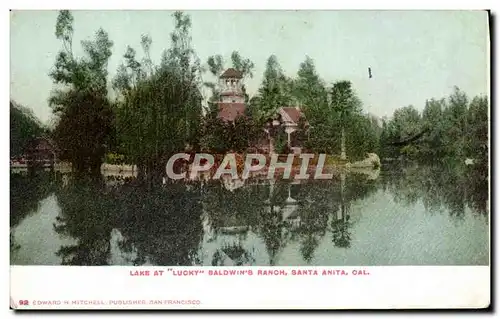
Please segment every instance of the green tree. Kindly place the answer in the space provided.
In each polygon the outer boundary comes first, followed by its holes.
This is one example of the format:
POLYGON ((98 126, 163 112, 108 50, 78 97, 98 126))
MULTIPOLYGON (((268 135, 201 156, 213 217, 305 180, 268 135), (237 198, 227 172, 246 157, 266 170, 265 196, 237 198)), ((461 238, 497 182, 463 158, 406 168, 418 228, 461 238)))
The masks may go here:
POLYGON ((149 51, 153 41, 147 36, 142 36, 141 43, 145 57, 142 62, 137 61, 134 49, 128 48, 124 56, 125 64, 120 66, 114 82, 115 89, 121 94, 116 106, 117 119, 116 123, 119 139, 119 143, 129 162, 136 164, 139 169, 139 179, 147 178, 148 182, 155 183, 159 182, 163 174, 166 161, 173 153, 185 150, 187 146, 195 149, 199 147, 199 139, 202 120, 201 69, 200 63, 192 47, 190 34, 191 22, 190 17, 180 12, 173 13, 175 28, 171 35, 171 47, 163 53, 161 62, 159 66, 154 66, 149 57, 149 51))
POLYGON ((484 96, 478 96, 470 100, 464 92, 455 87, 451 95, 446 99, 434 99, 427 100, 421 115, 413 106, 397 109, 394 113, 392 119, 385 122, 381 136, 381 143, 383 147, 383 155, 392 157, 399 152, 410 158, 426 161, 441 161, 458 159, 461 163, 467 156, 487 163, 488 151, 488 99, 484 96), (394 147, 389 146, 392 142, 405 141, 411 141, 394 147), (411 139, 417 135, 416 141, 411 139))
POLYGON ((484 163, 488 163, 488 143, 489 139, 488 130, 488 98, 484 96, 477 96, 471 101, 467 115, 465 143, 465 153, 467 157, 479 159, 484 163))
POLYGON ((266 69, 264 73, 262 83, 258 90, 257 95, 250 100, 251 107, 254 112, 254 115, 259 121, 264 122, 275 114, 280 107, 291 105, 292 97, 291 93, 293 86, 293 81, 285 75, 275 55, 273 55, 268 58, 266 65, 266 69))
POLYGON ((423 160, 441 158, 445 155, 444 150, 445 147, 443 138, 445 131, 443 113, 446 107, 446 101, 443 99, 440 100, 432 99, 426 101, 426 104, 422 113, 422 118, 423 126, 430 129, 425 138, 425 143, 421 143, 419 146, 419 157, 423 160))
POLYGON ((367 153, 374 152, 379 149, 379 132, 378 134, 379 127, 377 123, 373 121, 371 117, 366 115, 356 114, 357 115, 352 115, 348 123, 346 123, 346 138, 345 142, 346 146, 346 153, 349 158, 356 160, 365 158, 367 153))
POLYGON ((37 117, 34 115, 32 110, 20 105, 13 101, 10 101, 10 156, 18 156, 24 154, 26 147, 31 140, 42 135, 47 131, 37 117))
POLYGON ((297 103, 301 105, 309 120, 311 121, 315 121, 316 117, 323 118, 324 114, 327 110, 328 96, 326 86, 318 74, 315 67, 314 62, 308 55, 303 63, 301 63, 297 74, 297 78, 293 80, 293 96, 297 103))
POLYGON ((339 124, 341 131, 341 159, 346 159, 346 136, 345 138, 347 124, 352 121, 355 117, 361 113, 361 101, 357 97, 354 92, 350 81, 339 81, 333 84, 330 94, 330 102, 331 108, 338 116, 339 124))
POLYGON ((111 54, 112 42, 104 30, 100 29, 96 32, 94 41, 86 40, 81 42, 85 55, 81 58, 76 58, 72 52, 73 24, 73 17, 69 11, 62 10, 57 18, 55 35, 62 43, 63 48, 57 55, 55 66, 50 75, 54 83, 62 88, 54 91, 49 101, 58 120, 54 132, 55 141, 63 151, 62 158, 71 162, 76 173, 80 176, 90 172, 93 176, 100 176, 100 168, 112 131, 112 124, 113 116, 107 96, 107 64, 111 54))
POLYGON ((457 87, 455 87, 448 100, 448 106, 444 111, 446 135, 445 144, 449 155, 462 158, 465 154, 464 149, 465 144, 467 113, 468 103, 469 103, 467 95, 457 87))

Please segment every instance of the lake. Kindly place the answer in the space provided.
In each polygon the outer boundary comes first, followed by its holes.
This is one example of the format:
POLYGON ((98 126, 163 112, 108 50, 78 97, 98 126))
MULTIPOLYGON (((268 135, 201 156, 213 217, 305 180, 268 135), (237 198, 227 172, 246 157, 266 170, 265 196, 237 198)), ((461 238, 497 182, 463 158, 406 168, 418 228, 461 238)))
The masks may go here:
POLYGON ((70 176, 52 172, 42 172, 33 177, 11 171, 10 259, 11 265, 201 265, 212 266, 265 265, 288 266, 311 265, 319 266, 382 265, 489 265, 489 214, 487 169, 462 165, 410 165, 392 164, 376 171, 340 173, 330 180, 296 182, 281 180, 248 181, 238 187, 231 187, 221 182, 168 184, 151 190, 108 177, 103 185, 90 185, 72 182, 70 176))

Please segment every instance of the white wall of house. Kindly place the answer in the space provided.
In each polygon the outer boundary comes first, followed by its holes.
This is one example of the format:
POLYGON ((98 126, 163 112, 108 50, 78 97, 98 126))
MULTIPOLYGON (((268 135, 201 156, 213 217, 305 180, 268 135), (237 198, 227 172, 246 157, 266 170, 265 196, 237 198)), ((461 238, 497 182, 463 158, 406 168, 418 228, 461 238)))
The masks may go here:
POLYGON ((221 92, 241 92, 242 90, 242 84, 240 79, 234 78, 222 78, 224 79, 219 79, 219 87, 221 90, 221 92))
POLYGON ((243 103, 245 102, 242 90, 242 86, 241 79, 233 78, 224 78, 219 80, 219 89, 222 95, 222 99, 221 99, 223 103, 243 103))

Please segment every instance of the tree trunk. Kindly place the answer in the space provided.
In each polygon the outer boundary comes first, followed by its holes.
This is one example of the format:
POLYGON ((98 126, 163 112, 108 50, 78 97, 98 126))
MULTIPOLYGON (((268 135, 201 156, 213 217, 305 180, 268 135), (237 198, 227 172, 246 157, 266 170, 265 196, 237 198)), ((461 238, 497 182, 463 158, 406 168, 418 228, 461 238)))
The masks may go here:
POLYGON ((91 175, 93 179, 99 179, 101 176, 101 170, 102 160, 99 158, 92 158, 90 162, 90 169, 91 175))
POLYGON ((140 184, 141 183, 145 180, 145 165, 144 161, 140 160, 141 161, 138 161, 136 165, 137 169, 137 180, 140 184))
POLYGON ((346 175, 345 173, 341 173, 340 175, 341 179, 340 189, 341 197, 340 195, 341 201, 341 214, 343 222, 346 222, 346 211, 345 198, 344 193, 345 195, 345 189, 346 175))
POLYGON ((344 160, 346 159, 345 140, 345 129, 346 128, 342 127, 341 136, 341 159, 344 160))
POLYGON ((152 166, 152 162, 149 158, 146 162, 146 170, 145 172, 146 184, 148 188, 151 188, 152 184, 153 172, 152 166))
POLYGON ((156 186, 161 185, 163 181, 163 177, 165 176, 165 170, 161 168, 163 167, 161 159, 156 159, 154 163, 153 164, 153 172, 152 170, 153 177, 152 182, 153 180, 153 185, 156 186))
POLYGON ((85 176, 86 170, 85 160, 80 157, 78 158, 73 159, 72 164, 72 169, 75 175, 76 180, 77 179, 81 179, 85 176))

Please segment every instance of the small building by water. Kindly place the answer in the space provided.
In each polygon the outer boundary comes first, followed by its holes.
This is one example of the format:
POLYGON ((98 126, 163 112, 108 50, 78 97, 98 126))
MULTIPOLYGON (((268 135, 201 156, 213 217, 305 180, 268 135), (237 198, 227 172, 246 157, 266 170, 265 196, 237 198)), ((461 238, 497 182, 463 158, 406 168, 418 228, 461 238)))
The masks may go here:
POLYGON ((41 138, 36 138, 30 141, 27 146, 25 152, 26 165, 33 168, 40 167, 54 167, 57 160, 57 148, 55 144, 51 139, 43 137, 39 137, 41 138))

